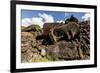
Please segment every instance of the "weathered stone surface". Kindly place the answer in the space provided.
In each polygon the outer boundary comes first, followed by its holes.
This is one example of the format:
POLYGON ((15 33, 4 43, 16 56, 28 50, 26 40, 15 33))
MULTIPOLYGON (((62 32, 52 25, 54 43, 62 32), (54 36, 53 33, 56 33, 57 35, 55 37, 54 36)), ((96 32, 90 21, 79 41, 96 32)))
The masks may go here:
POLYGON ((41 31, 41 29, 39 25, 31 25, 27 27, 22 29, 22 32, 32 32, 30 31, 34 32, 37 31, 41 31))
POLYGON ((71 59, 76 59, 80 58, 79 51, 78 52, 79 47, 78 49, 77 45, 75 45, 75 44, 63 41, 61 41, 59 42, 54 45, 49 46, 47 49, 47 54, 52 55, 50 56, 54 56, 59 58, 68 59, 68 60, 71 59))

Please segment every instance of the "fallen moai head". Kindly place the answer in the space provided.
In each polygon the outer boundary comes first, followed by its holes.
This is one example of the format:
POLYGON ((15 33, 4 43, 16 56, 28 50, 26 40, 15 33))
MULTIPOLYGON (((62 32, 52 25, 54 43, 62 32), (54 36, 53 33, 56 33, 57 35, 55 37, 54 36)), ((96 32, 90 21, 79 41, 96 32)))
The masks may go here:
POLYGON ((47 27, 42 30, 44 30, 43 34, 47 36, 48 34, 51 39, 53 43, 54 41, 54 43, 60 40, 67 40, 68 41, 73 39, 78 36, 76 35, 79 35, 80 29, 79 30, 79 25, 77 23, 73 22, 69 22, 68 24, 59 24, 61 23, 57 24, 52 24, 52 23, 48 25, 45 24, 44 27, 47 27))

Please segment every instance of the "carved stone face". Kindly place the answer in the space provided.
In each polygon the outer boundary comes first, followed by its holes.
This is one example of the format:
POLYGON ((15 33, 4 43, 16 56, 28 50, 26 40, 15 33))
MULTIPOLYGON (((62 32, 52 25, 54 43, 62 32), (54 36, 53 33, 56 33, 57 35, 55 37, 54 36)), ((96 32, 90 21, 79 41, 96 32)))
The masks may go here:
POLYGON ((53 27, 55 28, 50 29, 50 33, 49 34, 51 38, 53 41, 54 42, 56 42, 63 38, 69 40, 74 39, 72 38, 76 38, 75 37, 79 32, 79 25, 75 23, 68 23, 70 24, 65 24, 58 26, 53 27))

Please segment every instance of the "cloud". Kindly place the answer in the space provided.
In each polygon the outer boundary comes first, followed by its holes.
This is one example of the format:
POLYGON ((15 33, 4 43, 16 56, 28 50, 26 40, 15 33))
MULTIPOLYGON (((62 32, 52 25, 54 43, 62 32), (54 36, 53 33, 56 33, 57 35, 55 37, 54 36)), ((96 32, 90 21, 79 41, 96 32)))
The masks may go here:
POLYGON ((44 22, 54 22, 54 19, 52 15, 49 15, 45 13, 42 14, 42 13, 37 14, 42 18, 43 18, 44 22))
POLYGON ((52 15, 49 15, 45 13, 39 13, 37 17, 27 18, 23 18, 22 21, 22 26, 28 26, 33 24, 37 24, 42 28, 44 23, 50 22, 54 22, 54 19, 52 15))
POLYGON ((42 18, 40 17, 33 17, 31 18, 26 18, 22 19, 22 26, 28 26, 33 24, 37 24, 42 28, 44 23, 42 18))
POLYGON ((32 19, 32 23, 30 24, 37 24, 42 28, 44 23, 42 18, 38 17, 33 17, 32 19))
POLYGON ((23 18, 22 21, 22 26, 27 26, 31 25, 31 19, 29 18, 23 18))
POLYGON ((65 21, 61 20, 59 21, 56 22, 58 23, 65 23, 65 21))
POLYGON ((82 15, 82 19, 83 21, 90 20, 90 15, 91 14, 87 13, 86 14, 85 13, 83 17, 82 15))

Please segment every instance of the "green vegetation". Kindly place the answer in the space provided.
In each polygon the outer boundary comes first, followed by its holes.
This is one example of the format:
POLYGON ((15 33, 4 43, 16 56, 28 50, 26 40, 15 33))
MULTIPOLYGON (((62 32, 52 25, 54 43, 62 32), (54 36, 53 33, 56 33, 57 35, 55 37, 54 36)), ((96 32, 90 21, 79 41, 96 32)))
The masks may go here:
POLYGON ((60 59, 54 56, 47 55, 48 60, 51 61, 58 61, 60 59))
POLYGON ((32 62, 48 62, 49 60, 48 59, 44 57, 45 58, 34 58, 33 57, 32 62))

